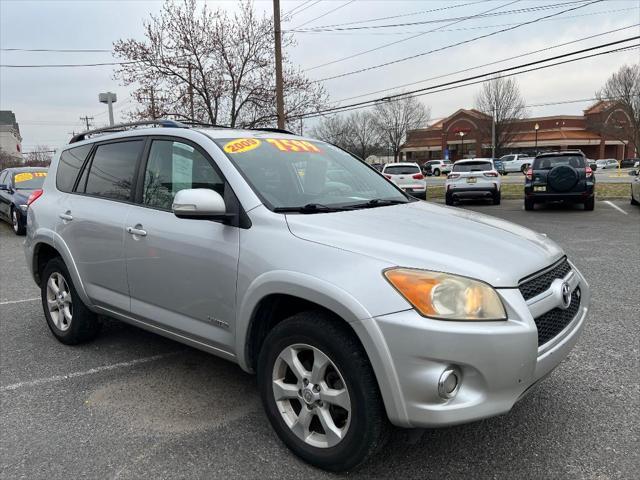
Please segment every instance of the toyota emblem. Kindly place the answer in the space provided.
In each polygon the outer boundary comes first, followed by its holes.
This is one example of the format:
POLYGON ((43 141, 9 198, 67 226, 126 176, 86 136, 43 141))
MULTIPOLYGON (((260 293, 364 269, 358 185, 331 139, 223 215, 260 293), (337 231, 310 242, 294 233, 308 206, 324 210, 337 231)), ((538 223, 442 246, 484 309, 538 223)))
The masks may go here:
POLYGON ((561 287, 561 291, 562 305, 564 309, 566 309, 570 306, 572 298, 572 294, 568 283, 564 282, 561 287))

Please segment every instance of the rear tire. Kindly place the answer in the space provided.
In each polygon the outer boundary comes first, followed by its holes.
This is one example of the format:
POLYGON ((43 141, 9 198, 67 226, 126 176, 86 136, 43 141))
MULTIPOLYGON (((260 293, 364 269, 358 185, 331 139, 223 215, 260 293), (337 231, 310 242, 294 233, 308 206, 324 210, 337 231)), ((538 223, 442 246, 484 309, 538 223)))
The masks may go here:
POLYGON ((276 325, 264 341, 258 360, 258 380, 263 406, 272 426, 285 445, 305 461, 319 468, 336 472, 354 469, 372 456, 385 444, 390 428, 375 375, 365 352, 355 335, 348 326, 322 312, 310 311, 298 313, 276 325), (281 398, 276 401, 276 391, 281 398))
POLYGON ((498 191, 497 193, 493 195, 493 205, 500 205, 501 201, 501 193, 498 191))
POLYGON ((65 264, 59 256, 50 260, 45 267, 41 279, 41 298, 46 321, 53 335, 61 342, 68 345, 73 345, 93 340, 100 330, 100 323, 96 314, 89 310, 79 297, 65 264))
POLYGON ((592 196, 584 203, 584 209, 587 211, 593 211, 595 206, 595 198, 596 197, 592 196))
POLYGON ((451 206, 455 205, 454 204, 454 200, 452 195, 447 193, 445 197, 445 201, 446 205, 451 206))
POLYGON ((526 211, 530 211, 534 210, 534 204, 533 200, 527 199, 525 199, 524 202, 524 207, 526 211))
POLYGON ((631 198, 630 204, 633 205, 640 205, 640 201, 639 203, 637 200, 636 201, 632 195, 631 198))
POLYGON ((21 212, 12 206, 10 212, 11 217, 12 227, 15 234, 19 236, 25 235, 26 231, 26 227, 23 221, 21 212))

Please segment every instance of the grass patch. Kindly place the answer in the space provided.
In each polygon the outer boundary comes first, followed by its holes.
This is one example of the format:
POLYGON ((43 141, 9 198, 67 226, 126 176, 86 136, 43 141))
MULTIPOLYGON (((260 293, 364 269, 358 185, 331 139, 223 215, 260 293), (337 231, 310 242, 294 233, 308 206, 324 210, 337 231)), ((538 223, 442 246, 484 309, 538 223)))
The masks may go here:
MULTIPOLYGON (((628 183, 596 183, 596 199, 600 200, 611 199, 625 199, 630 198, 630 188, 628 183)), ((501 187, 501 195, 502 199, 524 199, 524 186, 520 184, 503 184, 501 187)), ((444 199, 445 194, 445 190, 444 186, 428 186, 428 199, 444 199)))

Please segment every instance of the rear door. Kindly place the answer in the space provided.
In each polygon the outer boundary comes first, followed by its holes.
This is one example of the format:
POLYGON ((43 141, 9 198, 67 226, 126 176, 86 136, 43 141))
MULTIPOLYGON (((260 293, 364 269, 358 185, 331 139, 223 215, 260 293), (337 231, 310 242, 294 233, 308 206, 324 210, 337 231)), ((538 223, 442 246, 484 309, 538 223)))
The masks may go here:
POLYGON ((422 173, 417 165, 390 165, 385 169, 384 173, 390 180, 403 189, 423 188, 423 182, 417 181, 422 179, 422 173))
POLYGON ((488 177, 484 175, 484 173, 493 171, 493 163, 485 160, 480 160, 476 161, 466 161, 463 163, 456 163, 453 167, 452 173, 456 175, 452 182, 459 188, 486 188, 488 185, 493 187, 496 181, 496 177, 488 177))
POLYGON ((566 193, 572 191, 582 191, 586 189, 586 164, 583 157, 575 155, 559 155, 535 158, 532 165, 533 177, 533 188, 534 192, 556 193, 566 193))
POLYGON ((172 214, 171 207, 175 194, 182 189, 199 188, 211 188, 222 195, 228 208, 237 200, 211 158, 198 146, 185 140, 164 137, 152 139, 146 155, 146 164, 141 170, 136 205, 127 211, 125 230, 136 229, 125 235, 126 261, 131 298, 131 311, 139 318, 175 332, 187 332, 227 351, 232 347, 234 336, 237 267, 239 255, 239 227, 203 219, 181 219, 172 214))
MULTIPOLYGON (((132 206, 135 174, 144 149, 145 140, 141 137, 123 140, 99 143, 85 165, 80 177, 77 181, 72 177, 56 177, 58 189, 63 191, 73 185, 72 192, 60 198, 57 231, 70 250, 88 295, 96 304, 107 308, 127 312, 131 310, 124 252, 125 220, 132 206)), ((77 151, 61 156, 59 169, 69 168, 70 173, 74 171, 83 152, 77 151)))

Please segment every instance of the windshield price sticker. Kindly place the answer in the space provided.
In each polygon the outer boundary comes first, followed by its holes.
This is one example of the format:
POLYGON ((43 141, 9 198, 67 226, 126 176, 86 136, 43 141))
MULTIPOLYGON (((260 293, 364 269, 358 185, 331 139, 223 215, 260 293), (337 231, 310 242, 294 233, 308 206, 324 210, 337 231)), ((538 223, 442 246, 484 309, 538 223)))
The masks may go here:
POLYGON ((253 150, 261 145, 261 141, 257 139, 253 138, 242 138, 240 139, 233 140, 224 145, 223 149, 227 153, 242 153, 253 150))
POLYGON ((278 139, 266 139, 267 142, 273 145, 281 151, 286 152, 301 152, 320 153, 322 150, 310 142, 302 140, 278 139))
POLYGON ((32 180, 35 178, 42 177, 46 177, 47 173, 45 172, 24 172, 15 175, 14 180, 15 183, 18 183, 27 181, 32 180))

